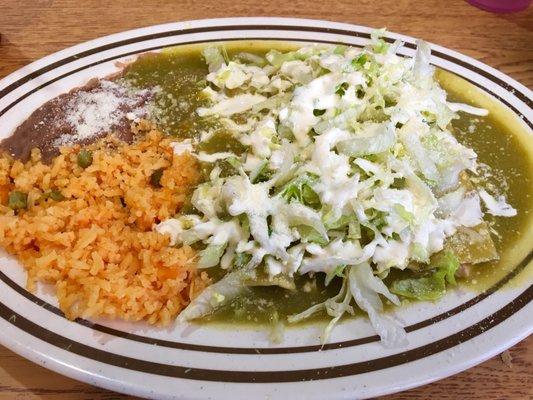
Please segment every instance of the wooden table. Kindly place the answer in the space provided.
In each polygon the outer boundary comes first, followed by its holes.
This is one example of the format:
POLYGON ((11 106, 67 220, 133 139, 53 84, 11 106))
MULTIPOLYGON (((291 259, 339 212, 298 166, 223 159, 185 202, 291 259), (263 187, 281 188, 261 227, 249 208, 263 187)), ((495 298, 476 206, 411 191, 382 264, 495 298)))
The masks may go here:
MULTIPOLYGON (((512 15, 495 15, 477 9, 460 0, 380 0, 351 1, 265 0, 247 2, 243 0, 208 0, 202 1, 184 0, 150 1, 118 0, 110 1, 0 0, 0 78, 17 69, 45 55, 75 44, 107 34, 149 25, 191 19, 237 16, 278 16, 325 19, 377 27, 386 27, 390 30, 422 38, 474 57, 508 74, 529 87, 533 87, 533 9, 512 15)), ((497 357, 458 375, 427 386, 389 397, 386 399, 524 399, 533 397, 533 340, 530 338, 511 349, 512 362, 510 366, 497 357)), ((0 346, 0 399, 124 399, 132 397, 119 395, 66 378, 31 363, 0 346)))

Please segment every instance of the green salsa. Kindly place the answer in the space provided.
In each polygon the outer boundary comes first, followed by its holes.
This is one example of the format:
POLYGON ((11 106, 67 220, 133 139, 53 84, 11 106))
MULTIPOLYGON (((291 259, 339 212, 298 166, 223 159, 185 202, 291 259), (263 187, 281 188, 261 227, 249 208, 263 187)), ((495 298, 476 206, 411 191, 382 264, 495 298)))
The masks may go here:
MULTIPOLYGON (((511 122, 510 111, 478 91, 471 84, 447 72, 438 71, 437 78, 452 100, 490 109, 489 117, 478 117, 459 112, 460 118, 452 122, 457 139, 477 153, 481 170, 491 167, 484 184, 506 188, 507 200, 518 210, 518 215, 511 218, 491 217, 487 214, 488 221, 494 232, 493 237, 500 257, 499 261, 475 265, 468 279, 459 280, 459 285, 479 291, 485 290, 515 267, 519 255, 528 251, 519 241, 531 228, 531 207, 533 195, 533 164, 531 145, 517 134, 517 129, 526 129, 515 122, 511 122)), ((210 139, 200 144, 199 150, 208 152, 227 151, 241 153, 245 148, 214 122, 198 117, 195 110, 204 104, 199 91, 206 85, 205 77, 208 72, 206 64, 201 55, 202 46, 184 46, 144 55, 126 69, 123 79, 135 87, 159 87, 155 102, 157 110, 156 122, 166 134, 180 138, 198 138, 202 131, 213 131, 210 139)), ((264 287, 251 287, 242 295, 222 307, 211 316, 204 318, 202 322, 247 323, 273 323, 273 314, 285 321, 286 316, 300 312, 335 295, 340 288, 340 281, 334 279, 329 286, 325 286, 323 273, 311 277, 298 277, 295 282, 297 290, 284 289, 276 286, 264 287)), ((286 50, 295 47, 289 44, 255 41, 226 44, 227 51, 230 56, 243 52, 263 55, 272 48, 286 50)), ((326 320, 326 313, 318 313, 311 321, 326 320)), ((208 270, 215 276, 222 274, 208 270)))

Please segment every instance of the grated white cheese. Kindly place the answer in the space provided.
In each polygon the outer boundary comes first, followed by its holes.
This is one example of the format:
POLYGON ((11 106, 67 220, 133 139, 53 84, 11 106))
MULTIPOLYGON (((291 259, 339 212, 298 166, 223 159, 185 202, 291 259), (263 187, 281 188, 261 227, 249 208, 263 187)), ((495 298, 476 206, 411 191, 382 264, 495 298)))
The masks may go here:
POLYGON ((66 121, 74 130, 75 134, 64 134, 56 140, 56 145, 61 145, 88 140, 100 134, 110 132, 120 124, 124 119, 132 121, 147 117, 149 110, 145 100, 152 95, 155 89, 146 89, 138 91, 134 91, 113 81, 101 80, 98 87, 88 91, 81 90, 73 94, 65 108, 66 121))

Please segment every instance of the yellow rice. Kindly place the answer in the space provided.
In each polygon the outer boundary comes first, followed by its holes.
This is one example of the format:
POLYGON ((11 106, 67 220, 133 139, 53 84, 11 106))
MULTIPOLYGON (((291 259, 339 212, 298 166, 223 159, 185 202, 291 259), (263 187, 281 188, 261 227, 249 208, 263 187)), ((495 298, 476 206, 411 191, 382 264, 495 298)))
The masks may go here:
POLYGON ((93 151, 93 164, 84 170, 76 162, 79 145, 61 149, 61 153, 48 165, 40 162, 40 153, 36 148, 27 164, 4 155, 0 157, 0 246, 16 256, 27 269, 29 290, 34 290, 37 281, 55 284, 60 307, 68 318, 101 316, 135 321, 146 320, 150 323, 168 324, 208 282, 207 276, 196 272, 194 266, 195 253, 190 247, 174 248, 168 246, 168 238, 152 230, 154 224, 172 216, 180 209, 186 195, 199 179, 198 165, 190 155, 174 155, 168 139, 142 122, 133 129, 139 139, 129 145, 109 137, 87 147, 93 151), (28 193, 28 208, 16 213, 6 206, 8 194, 12 189, 28 193), (150 175, 158 168, 164 168, 160 189, 150 185, 150 175), (59 190, 66 199, 55 201, 45 196, 51 190, 59 190))

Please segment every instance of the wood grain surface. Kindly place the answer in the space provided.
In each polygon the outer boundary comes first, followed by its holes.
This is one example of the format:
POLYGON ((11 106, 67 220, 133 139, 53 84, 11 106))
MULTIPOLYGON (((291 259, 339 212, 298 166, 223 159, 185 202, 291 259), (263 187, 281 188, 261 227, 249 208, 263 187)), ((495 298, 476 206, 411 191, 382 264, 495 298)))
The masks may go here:
MULTIPOLYGON (((496 15, 474 8, 461 0, 383 0, 351 1, 263 0, 255 1, 233 0, 208 0, 202 1, 184 0, 151 1, 118 0, 110 1, 0 0, 0 78, 41 57, 69 46, 104 35, 148 25, 192 19, 238 16, 273 16, 313 18, 352 23, 374 27, 387 27, 389 30, 425 39, 471 56, 505 72, 528 87, 533 87, 533 7, 523 12, 507 15, 496 15)), ((426 386, 388 397, 385 399, 533 399, 533 341, 531 337, 510 350, 504 358, 496 357, 463 373, 426 386)), ((31 363, 0 346, 0 400, 23 399, 133 399, 71 380, 31 363)))

